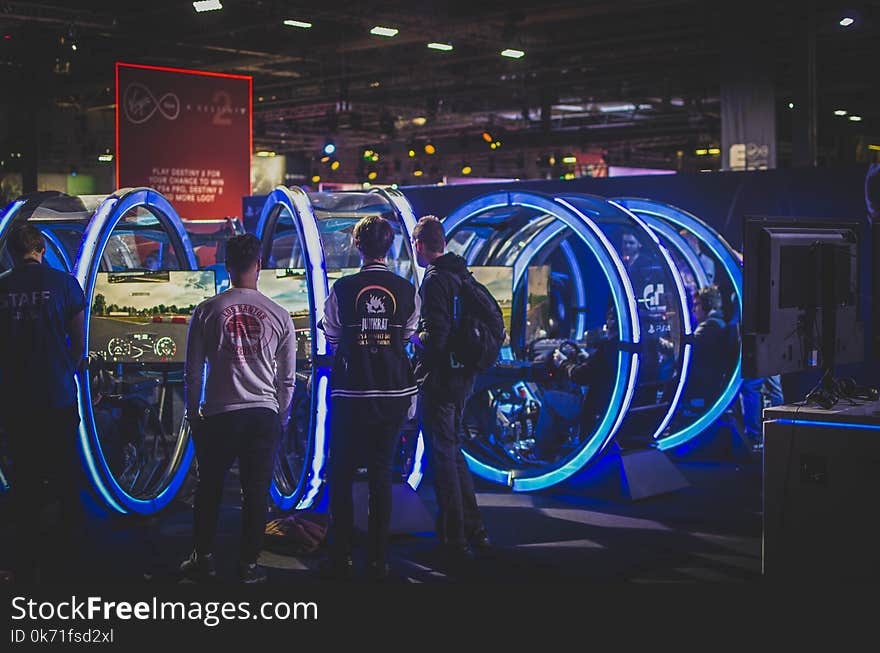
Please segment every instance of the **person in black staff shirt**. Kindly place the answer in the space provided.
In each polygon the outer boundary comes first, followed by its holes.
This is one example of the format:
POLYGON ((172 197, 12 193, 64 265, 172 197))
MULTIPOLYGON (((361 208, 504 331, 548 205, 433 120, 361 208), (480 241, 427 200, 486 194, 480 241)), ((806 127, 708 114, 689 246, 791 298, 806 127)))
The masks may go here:
POLYGON ((422 380, 421 395, 421 423, 431 463, 439 511, 437 534, 443 552, 453 565, 467 561, 476 553, 486 554, 491 550, 490 540, 481 518, 475 495, 471 474, 460 448, 459 438, 464 405, 473 388, 475 373, 453 358, 448 340, 452 323, 453 303, 463 280, 469 273, 464 258, 453 253, 444 253, 446 242, 442 223, 434 216, 424 216, 418 222, 412 235, 418 263, 427 267, 421 289, 421 318, 418 337, 421 347, 415 375, 422 380))
POLYGON ((7 433, 13 467, 9 479, 13 510, 18 526, 14 572, 17 581, 40 582, 45 571, 53 571, 56 581, 77 569, 83 512, 79 499, 81 465, 76 443, 79 420, 74 372, 84 367, 84 293, 74 277, 44 264, 45 242, 41 232, 31 224, 24 224, 15 228, 9 236, 8 247, 15 261, 15 269, 0 279, 0 418, 7 433), (43 506, 54 500, 60 501, 62 528, 52 534, 53 555, 43 557, 41 542, 46 541, 39 530, 43 506), (53 560, 61 566, 57 571, 45 566, 53 560))
POLYGON ((322 564, 323 574, 340 580, 353 576, 352 554, 354 530, 353 481, 358 464, 366 458, 368 470, 369 499, 367 573, 371 579, 381 580, 388 576, 387 554, 392 506, 392 463, 401 428, 418 391, 405 347, 415 332, 418 319, 418 307, 414 288, 410 282, 387 269, 385 259, 393 241, 392 226, 380 216, 366 216, 355 225, 353 237, 364 264, 358 273, 340 278, 334 284, 326 302, 321 326, 335 355, 331 376, 331 429, 329 471, 329 497, 332 520, 329 540, 330 555, 322 564))

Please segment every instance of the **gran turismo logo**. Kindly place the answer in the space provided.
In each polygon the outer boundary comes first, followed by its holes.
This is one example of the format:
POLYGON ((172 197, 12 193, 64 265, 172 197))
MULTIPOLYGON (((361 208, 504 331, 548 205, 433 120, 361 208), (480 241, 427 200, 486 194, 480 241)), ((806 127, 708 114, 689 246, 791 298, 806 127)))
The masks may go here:
POLYGON ((157 99, 150 89, 141 83, 135 82, 128 85, 123 95, 123 111, 127 120, 134 124, 141 124, 147 122, 157 113, 168 120, 176 120, 180 112, 181 104, 177 95, 169 92, 157 99))

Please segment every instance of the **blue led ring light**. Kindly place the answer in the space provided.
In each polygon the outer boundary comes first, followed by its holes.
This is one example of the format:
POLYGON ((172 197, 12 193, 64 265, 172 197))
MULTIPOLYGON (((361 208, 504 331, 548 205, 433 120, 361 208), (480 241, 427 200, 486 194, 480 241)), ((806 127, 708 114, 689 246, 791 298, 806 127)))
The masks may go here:
POLYGON ((278 221, 284 211, 289 214, 296 229, 303 255, 308 289, 311 341, 313 349, 312 392, 310 411, 309 439, 305 459, 308 463, 308 471, 304 470, 295 489, 287 495, 273 478, 270 493, 279 509, 309 509, 313 504, 322 486, 326 454, 330 367, 317 362, 328 353, 324 332, 317 328, 317 315, 323 312, 323 307, 329 293, 323 247, 320 240, 318 224, 313 208, 307 194, 300 188, 279 186, 269 194, 262 208, 255 235, 262 241, 264 260, 271 249, 272 238, 278 221))
MULTIPOLYGON (((742 310, 742 265, 732 248, 721 235, 699 218, 673 206, 651 200, 631 198, 622 198, 614 200, 632 212, 646 219, 656 218, 693 233, 709 250, 720 263, 733 284, 740 314, 742 310)), ((683 444, 700 434, 720 417, 737 395, 741 385, 741 358, 738 357, 735 369, 725 388, 708 410, 692 423, 658 440, 657 447, 661 450, 667 450, 683 444)))
MULTIPOLYGON (((381 195, 390 202, 402 226, 407 249, 411 257, 415 288, 417 293, 423 280, 425 268, 418 264, 411 239, 417 220, 411 205, 404 195, 399 190, 382 188, 372 191, 381 195)), ((417 490, 424 476, 424 459, 426 451, 422 429, 419 427, 412 468, 407 478, 407 482, 413 490, 417 490)))
MULTIPOLYGON (((616 252, 592 220, 569 204, 536 193, 518 192, 498 192, 476 198, 453 211, 443 222, 448 237, 471 219, 491 209, 512 206, 531 208, 554 217, 561 221, 586 244, 596 257, 611 288, 613 301, 618 318, 620 339, 624 343, 638 343, 639 337, 635 300, 621 261, 616 252)), ((528 476, 520 470, 499 469, 478 460, 466 452, 463 452, 471 470, 485 479, 510 486, 515 491, 535 491, 552 486, 568 478, 597 457, 613 437, 632 398, 638 365, 638 355, 623 350, 619 351, 617 374, 609 405, 592 435, 570 459, 560 467, 528 476)), ((528 265, 524 258, 522 270, 528 265)))
MULTIPOLYGON (((171 461, 159 484, 160 490, 152 498, 140 499, 131 495, 119 485, 106 460, 98 434, 92 406, 89 375, 87 371, 80 371, 76 376, 79 398, 80 423, 78 440, 81 457, 88 476, 98 495, 107 507, 118 513, 152 514, 159 511, 171 501, 181 486, 189 470, 194 451, 187 423, 183 420, 171 461)), ((90 333, 89 320, 96 279, 107 242, 119 221, 132 209, 143 206, 156 216, 168 234, 176 252, 184 258, 180 262, 190 270, 197 270, 197 264, 189 238, 176 212, 167 200, 157 192, 146 188, 121 190, 105 199, 99 206, 86 226, 74 266, 73 272, 83 289, 87 300, 84 312, 85 330, 85 346, 87 352, 90 333)))

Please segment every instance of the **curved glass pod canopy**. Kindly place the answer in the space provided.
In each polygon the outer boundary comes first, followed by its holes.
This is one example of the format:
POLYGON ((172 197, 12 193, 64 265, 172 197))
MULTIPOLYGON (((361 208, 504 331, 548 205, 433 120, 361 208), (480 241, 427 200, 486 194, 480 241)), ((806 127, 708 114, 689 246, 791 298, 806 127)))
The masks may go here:
POLYGON ((71 196, 55 191, 43 191, 24 196, 9 204, 0 215, 0 272, 12 268, 13 261, 6 247, 6 242, 9 234, 15 225, 28 221, 35 225, 42 232, 46 242, 45 263, 57 269, 70 272, 79 247, 84 226, 105 196, 71 196))
POLYGON ((616 437, 621 448, 631 448, 653 444, 666 430, 676 412, 685 386, 691 359, 690 335, 692 330, 685 289, 679 272, 670 254, 646 223, 620 205, 598 197, 578 194, 557 197, 559 201, 571 204, 592 218, 615 247, 624 263, 636 299, 641 332, 640 365, 636 393, 629 411, 616 437))
POLYGON ((511 279, 512 294, 526 304, 517 312, 515 298, 511 310, 511 348, 517 360, 502 361, 478 378, 475 391, 466 408, 464 454, 473 473, 521 492, 542 489, 567 479, 599 456, 621 427, 634 395, 642 333, 637 306, 625 267, 613 244, 592 217, 569 202, 530 192, 500 192, 479 197, 454 210, 444 221, 449 249, 463 255, 480 275, 511 279), (566 341, 573 341, 593 352, 597 379, 586 394, 548 372, 547 355, 566 341), (555 282, 565 287, 569 302, 561 301, 568 311, 550 310, 557 320, 547 319, 542 329, 534 330, 531 318, 538 318, 541 304, 548 302, 555 282), (532 420, 535 413, 558 416, 558 424, 532 420), (581 411, 580 405, 587 400, 592 410, 581 411), (492 272, 480 272, 478 267, 487 265, 492 272), (543 281, 537 285, 529 281, 529 276, 543 281), (545 447, 545 436, 555 441, 545 447), (518 326, 517 314, 525 316, 518 326))
POLYGON ((244 234, 245 230, 239 218, 227 218, 225 219, 183 219, 182 221, 190 239, 199 269, 213 270, 215 275, 217 294, 226 290, 230 287, 229 277, 225 267, 225 241, 232 236, 244 234))
MULTIPOLYGON (((295 322, 299 319, 300 351, 307 354, 301 364, 290 430, 284 442, 289 462, 277 466, 273 493, 276 503, 283 508, 295 505, 303 509, 312 504, 321 486, 329 436, 329 376, 332 365, 323 332, 316 327, 331 285, 340 276, 358 271, 361 263, 352 232, 357 221, 368 215, 380 215, 390 222, 394 231, 394 239, 388 259, 389 269, 407 278, 420 278, 421 271, 413 259, 409 238, 415 219, 411 208, 401 193, 390 190, 362 193, 305 193, 302 189, 278 187, 266 200, 257 229, 257 235, 262 241, 263 270, 261 274, 261 283, 278 276, 275 293, 267 286, 263 289, 283 304, 289 302, 295 322), (285 284, 282 278, 301 273, 301 292, 308 295, 308 304, 297 307, 296 302, 280 293, 285 284), (303 475, 298 469, 308 469, 303 475)), ((409 428, 402 436, 396 463, 397 473, 415 488, 421 480, 424 445, 417 428, 409 428)))
MULTIPOLYGON (((718 285, 724 304, 725 320, 738 323, 742 308, 742 263, 736 252, 717 231, 695 216, 676 207, 656 201, 636 198, 621 198, 614 201, 642 219, 669 248, 691 292, 711 284, 718 285)), ((735 351, 730 352, 719 369, 717 357, 708 362, 695 357, 691 364, 692 377, 686 388, 679 407, 667 431, 658 438, 657 445, 662 451, 684 444, 699 434, 720 417, 737 395, 741 384, 741 343, 737 340, 735 351)))
POLYGON ((182 372, 188 318, 197 303, 214 294, 213 276, 193 274, 196 266, 189 240, 177 214, 165 198, 149 188, 122 189, 100 201, 83 226, 81 244, 72 270, 86 295, 86 348, 92 361, 89 371, 78 373, 81 452, 87 473, 100 498, 110 509, 120 513, 153 514, 168 504, 182 486, 194 456, 188 425, 184 418, 182 372))
POLYGON ((284 434, 274 470, 271 494, 276 505, 283 510, 294 508, 305 509, 312 505, 321 487, 326 449, 326 436, 329 400, 329 371, 326 342, 322 331, 317 328, 317 322, 328 293, 325 261, 316 218, 307 194, 299 188, 288 188, 279 186, 269 194, 263 206, 256 232, 262 244, 262 269, 259 282, 260 290, 288 309, 294 322, 297 339, 297 382, 293 398, 289 428, 284 434))

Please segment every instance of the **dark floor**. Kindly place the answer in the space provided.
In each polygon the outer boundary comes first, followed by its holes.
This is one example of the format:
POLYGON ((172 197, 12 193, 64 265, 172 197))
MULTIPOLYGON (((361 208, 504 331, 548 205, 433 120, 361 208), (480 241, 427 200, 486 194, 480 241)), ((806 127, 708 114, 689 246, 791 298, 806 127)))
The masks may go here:
MULTIPOLYGON (((492 556, 454 574, 441 565, 435 555, 432 532, 394 536, 391 554, 392 580, 398 582, 456 582, 472 580, 493 582, 564 581, 581 580, 634 582, 750 581, 761 577, 761 464, 759 455, 742 462, 697 462, 677 459, 674 464, 690 485, 682 489, 633 502, 613 491, 559 486, 543 493, 515 494, 497 486, 478 483, 478 501, 497 550, 492 556)), ((191 551, 191 509, 184 501, 178 501, 152 519, 121 517, 93 520, 88 530, 91 545, 84 559, 75 564, 96 581, 120 583, 176 582, 176 565, 191 551)), ((228 478, 219 531, 218 565, 222 579, 233 581, 239 523, 238 477, 233 473, 228 478)), ((265 551, 259 561, 269 568, 270 584, 317 581, 318 555, 294 556, 265 551)), ((435 503, 428 479, 416 494, 429 516, 434 515, 435 503)))

